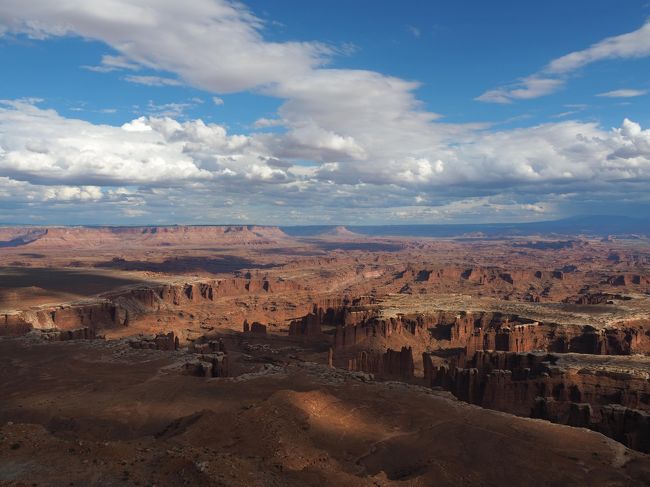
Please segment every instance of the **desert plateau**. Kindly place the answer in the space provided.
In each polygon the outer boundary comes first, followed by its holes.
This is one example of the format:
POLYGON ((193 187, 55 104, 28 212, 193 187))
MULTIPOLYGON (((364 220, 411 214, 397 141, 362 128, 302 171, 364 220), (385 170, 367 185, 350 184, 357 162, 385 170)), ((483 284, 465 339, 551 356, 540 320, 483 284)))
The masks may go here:
POLYGON ((310 236, 293 236, 277 227, 235 226, 2 228, 0 288, 0 467, 2 485, 503 485, 640 485, 650 482, 650 253, 646 239, 512 237, 500 239, 373 237, 335 227, 310 236))

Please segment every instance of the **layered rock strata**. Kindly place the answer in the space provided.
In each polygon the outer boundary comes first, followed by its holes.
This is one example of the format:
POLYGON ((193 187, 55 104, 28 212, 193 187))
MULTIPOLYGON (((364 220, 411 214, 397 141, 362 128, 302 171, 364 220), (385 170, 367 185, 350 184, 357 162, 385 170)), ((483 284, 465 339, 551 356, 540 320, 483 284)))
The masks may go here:
POLYGON ((650 451, 650 432, 648 419, 650 412, 650 381, 647 374, 636 374, 611 370, 561 365, 561 355, 542 353, 523 353, 496 351, 478 351, 464 364, 452 361, 441 361, 436 355, 423 353, 425 383, 432 387, 439 387, 450 391, 459 399, 488 408, 528 417, 535 417, 573 426, 587 427, 612 437, 632 448, 646 452, 650 451))

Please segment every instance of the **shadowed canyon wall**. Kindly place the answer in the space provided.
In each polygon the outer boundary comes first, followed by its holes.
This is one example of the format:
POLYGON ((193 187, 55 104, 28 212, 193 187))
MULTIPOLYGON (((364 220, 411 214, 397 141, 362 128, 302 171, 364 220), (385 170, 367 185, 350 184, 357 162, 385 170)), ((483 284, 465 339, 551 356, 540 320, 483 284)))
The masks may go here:
POLYGON ((525 353, 494 351, 478 351, 464 363, 445 361, 431 354, 423 353, 425 381, 427 385, 451 391, 459 399, 488 408, 528 417, 535 417, 573 426, 587 427, 610 436, 632 448, 646 452, 650 451, 650 381, 647 375, 563 365, 561 355, 538 353, 525 353))

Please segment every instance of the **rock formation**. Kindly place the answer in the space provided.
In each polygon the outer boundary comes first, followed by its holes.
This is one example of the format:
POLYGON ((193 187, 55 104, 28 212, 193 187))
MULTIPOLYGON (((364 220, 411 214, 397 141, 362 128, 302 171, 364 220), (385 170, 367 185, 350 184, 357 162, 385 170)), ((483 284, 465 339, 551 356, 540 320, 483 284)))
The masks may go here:
POLYGON ((145 349, 150 349, 166 351, 174 351, 179 349, 179 340, 172 331, 165 335, 164 333, 158 334, 152 337, 140 337, 130 340, 129 344, 132 348, 145 349))
POLYGON ((437 357, 428 353, 423 354, 425 383, 433 387, 440 387, 451 392, 459 399, 488 408, 525 416, 535 417, 569 425, 587 427, 611 436, 629 446, 642 451, 649 451, 648 418, 650 411, 650 379, 646 376, 641 376, 609 370, 605 367, 599 369, 581 368, 561 364, 561 355, 538 353, 524 353, 493 351, 477 351, 464 365, 442 361, 437 357), (631 436, 629 431, 636 431, 637 435, 631 436))
POLYGON ((267 326, 261 323, 257 322, 253 322, 250 327, 250 333, 255 334, 262 335, 266 335, 267 333, 267 326))
POLYGON ((26 334, 32 329, 32 325, 24 319, 23 315, 16 313, 10 314, 0 314, 0 336, 18 336, 26 334))
POLYGON ((389 349, 385 352, 359 351, 355 357, 348 360, 348 370, 365 372, 382 377, 389 378, 398 378, 405 381, 410 381, 414 376, 414 363, 412 349, 404 347, 399 351, 389 349))

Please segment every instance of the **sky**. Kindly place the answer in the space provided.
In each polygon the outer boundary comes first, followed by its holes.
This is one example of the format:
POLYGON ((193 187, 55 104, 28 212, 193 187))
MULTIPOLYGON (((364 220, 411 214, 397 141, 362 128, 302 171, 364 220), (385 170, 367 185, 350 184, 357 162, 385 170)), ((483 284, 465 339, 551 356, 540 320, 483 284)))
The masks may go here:
POLYGON ((266 224, 277 225, 525 222, 557 219, 577 215, 650 215, 650 3, 646 0, 449 1, 389 0, 319 1, 137 0, 0 0, 0 224, 266 224))

